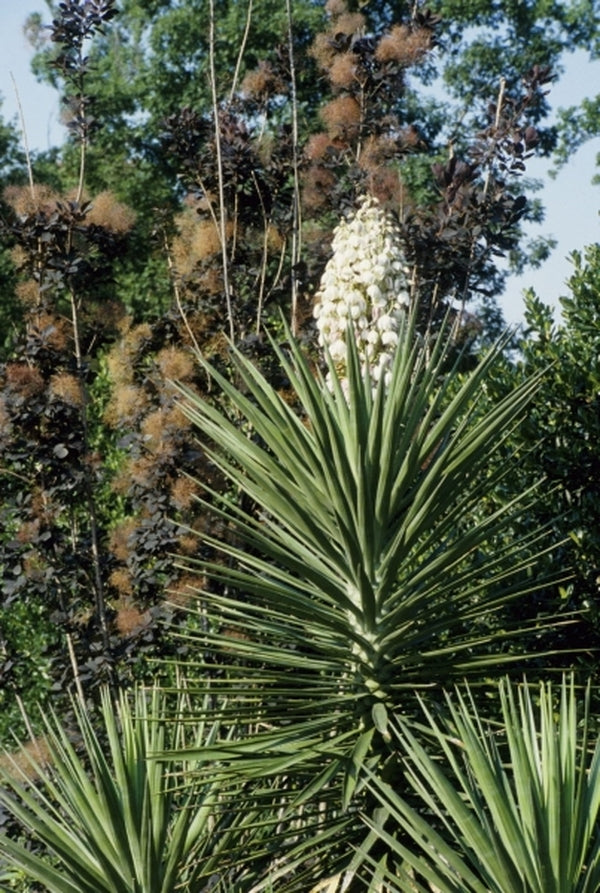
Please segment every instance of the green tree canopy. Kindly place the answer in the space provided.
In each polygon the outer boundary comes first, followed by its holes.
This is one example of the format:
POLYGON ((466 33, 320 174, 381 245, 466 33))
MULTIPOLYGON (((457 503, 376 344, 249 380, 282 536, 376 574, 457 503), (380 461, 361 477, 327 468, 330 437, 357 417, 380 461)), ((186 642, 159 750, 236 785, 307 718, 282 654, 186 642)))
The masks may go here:
MULTIPOLYGON (((589 667, 596 664, 599 632, 600 534, 600 245, 591 245, 582 252, 572 253, 573 272, 568 284, 568 293, 560 299, 561 318, 532 291, 526 298, 526 326, 520 337, 515 355, 505 357, 505 364, 490 387, 489 396, 492 404, 529 374, 543 373, 539 395, 523 423, 508 444, 508 452, 520 456, 513 475, 507 481, 506 499, 510 498, 543 474, 548 482, 546 495, 526 521, 526 530, 550 522, 563 544, 557 559, 560 564, 574 568, 574 580, 562 589, 562 612, 584 611, 584 623, 555 630, 552 637, 552 646, 572 649, 574 660, 589 667)), ((545 593, 539 600, 540 610, 546 610, 550 603, 545 593)))
MULTIPOLYGON (((109 189, 138 212, 137 237, 121 273, 128 307, 135 305, 131 282, 144 281, 151 311, 167 304, 165 278, 149 248, 158 208, 173 208, 189 189, 189 158, 175 159, 166 150, 165 134, 184 108, 206 122, 214 119, 214 103, 230 110, 248 126, 248 134, 234 137, 256 149, 261 135, 269 134, 278 149, 285 144, 285 128, 294 133, 300 163, 317 150, 308 140, 322 128, 328 100, 354 97, 363 109, 358 143, 342 153, 344 165, 373 136, 398 142, 392 163, 402 167, 402 178, 415 202, 435 202, 446 184, 432 176, 432 164, 462 157, 483 176, 488 158, 472 158, 472 146, 478 131, 498 125, 500 111, 504 117, 499 166, 518 178, 534 145, 549 153, 557 140, 554 129, 545 125, 548 108, 542 89, 522 110, 523 79, 541 86, 560 65, 564 52, 595 44, 597 23, 575 4, 497 4, 437 2, 427 7, 400 2, 390 3, 298 0, 288 3, 266 0, 238 3, 221 0, 200 4, 185 0, 124 0, 115 8, 116 16, 87 49, 85 88, 96 130, 88 146, 86 182, 91 195, 109 189), (356 97, 356 84, 343 83, 342 68, 350 55, 359 59, 370 83, 356 97), (267 99, 244 79, 255 72, 269 82, 267 99), (335 54, 336 75, 327 68, 335 54)), ((47 13, 31 15, 27 26, 35 49, 34 71, 61 91, 67 122, 77 125, 77 101, 65 70, 56 65, 57 44, 46 39, 45 21, 59 17, 59 3, 46 0, 47 13)), ((513 232, 498 239, 489 226, 495 251, 509 252, 511 263, 543 260, 548 246, 517 250, 519 217, 541 218, 540 206, 533 202, 515 214, 513 232)), ((331 166, 323 175, 341 184, 333 199, 337 218, 342 200, 358 182, 355 170, 331 166)), ((78 177, 78 147, 69 139, 61 151, 60 177, 66 187, 78 177)), ((503 279, 492 262, 483 267, 489 295, 500 292, 503 279)), ((460 192, 474 172, 465 168, 454 184, 460 192)), ((315 191, 327 191, 309 164, 306 176, 315 180, 315 191)), ((38 160, 44 177, 56 177, 56 165, 45 166, 38 160)), ((258 150, 262 163, 272 150, 263 139, 258 150)), ((328 136, 339 143, 328 107, 328 136)), ((514 178, 507 191, 515 198, 522 188, 514 178)), ((253 183, 238 183, 237 193, 254 191, 253 183)), ((506 222, 504 196, 495 211, 506 222)), ((469 220, 471 230, 480 226, 480 221, 469 220)), ((444 229, 432 218, 431 229, 444 229)), ((198 135, 190 128, 190 143, 198 135)), ((262 194, 251 199, 261 204, 262 194)))
MULTIPOLYGON (((416 14, 438 20, 439 51, 429 57, 410 86, 410 113, 430 135, 460 137, 453 131, 461 112, 482 122, 489 102, 496 97, 501 78, 506 81, 507 95, 514 96, 523 75, 536 66, 549 68, 558 76, 562 71, 565 55, 579 49, 594 54, 597 50, 600 29, 593 0, 568 0, 564 2, 500 3, 435 0, 416 14), (419 80, 430 84, 438 77, 443 83, 444 96, 434 103, 419 94, 419 80), (459 115, 447 116, 449 102, 459 107, 459 115)), ((105 129, 113 140, 112 152, 125 142, 117 137, 126 133, 128 147, 150 149, 149 136, 158 137, 163 120, 183 106, 205 109, 210 103, 210 4, 183 0, 122 0, 116 20, 91 50, 93 90, 105 129)), ((270 0, 240 3, 229 0, 214 0, 215 70, 223 99, 238 87, 244 74, 266 58, 274 58, 287 41, 289 25, 286 3, 270 0)), ((320 95, 315 69, 306 53, 316 33, 341 4, 293 0, 291 7, 295 45, 299 97, 304 106, 306 124, 314 120, 320 95)), ((413 3, 351 0, 347 5, 349 16, 359 11, 367 20, 366 35, 384 31, 414 15, 413 3)), ((30 33, 37 35, 38 54, 33 64, 38 75, 61 89, 60 76, 47 65, 54 51, 43 41, 44 14, 30 19, 30 33)), ((543 151, 550 152, 556 141, 556 129, 548 127, 541 129, 543 151)), ((53 0, 45 0, 51 17, 59 5, 53 0)), ((538 108, 539 123, 543 124, 548 105, 538 108)))
MULTIPOLYGON (((13 122, 8 122, 0 115, 0 193, 7 184, 23 183, 26 177, 25 159, 18 132, 13 122)), ((6 246, 1 246, 0 251, 0 354, 5 347, 12 332, 12 323, 18 316, 18 303, 15 299, 14 292, 15 281, 14 268, 6 246)), ((1 195, 0 197, 0 214, 2 214, 1 195)), ((0 95, 0 110, 2 103, 2 99, 0 95)))

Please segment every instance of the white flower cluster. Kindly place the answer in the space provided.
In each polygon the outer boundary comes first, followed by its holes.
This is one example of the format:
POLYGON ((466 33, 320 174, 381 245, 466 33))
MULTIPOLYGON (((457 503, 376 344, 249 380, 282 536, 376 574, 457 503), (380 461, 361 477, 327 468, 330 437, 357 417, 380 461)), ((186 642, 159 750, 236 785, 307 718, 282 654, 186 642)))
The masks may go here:
POLYGON ((398 341, 399 324, 409 302, 409 295, 405 261, 399 229, 390 214, 386 213, 375 198, 367 196, 363 199, 357 212, 347 220, 342 221, 335 230, 332 246, 333 254, 323 274, 314 310, 319 336, 319 345, 327 348, 340 379, 345 377, 347 354, 346 338, 349 320, 354 331, 363 370, 369 369, 374 381, 389 380, 389 369, 398 341))

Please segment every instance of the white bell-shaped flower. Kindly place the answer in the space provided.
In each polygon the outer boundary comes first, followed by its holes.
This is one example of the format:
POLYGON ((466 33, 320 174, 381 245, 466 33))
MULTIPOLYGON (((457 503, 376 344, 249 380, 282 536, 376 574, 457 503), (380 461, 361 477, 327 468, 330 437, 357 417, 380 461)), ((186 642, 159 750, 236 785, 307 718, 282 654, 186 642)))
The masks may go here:
POLYGON ((332 246, 333 254, 324 271, 314 309, 320 345, 328 350, 339 377, 345 379, 347 356, 346 338, 349 322, 353 329, 363 370, 369 368, 375 382, 383 377, 386 384, 389 379, 389 369, 398 341, 398 329, 409 302, 409 291, 406 262, 403 251, 400 231, 392 216, 384 210, 375 197, 365 196, 355 214, 340 222, 334 233, 332 246))

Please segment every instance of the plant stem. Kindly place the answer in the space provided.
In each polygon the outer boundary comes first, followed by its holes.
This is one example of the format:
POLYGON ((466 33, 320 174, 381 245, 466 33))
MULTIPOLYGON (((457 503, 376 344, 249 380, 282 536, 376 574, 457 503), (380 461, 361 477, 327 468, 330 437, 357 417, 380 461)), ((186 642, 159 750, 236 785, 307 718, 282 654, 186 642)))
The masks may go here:
POLYGON ((209 51, 209 61, 210 81, 215 131, 215 141, 217 161, 219 201, 219 226, 223 272, 223 282, 229 328, 229 336, 232 342, 235 340, 235 334, 229 278, 229 262, 227 254, 227 212, 225 204, 223 164, 221 144, 220 119, 217 92, 215 56, 215 9, 214 0, 210 0, 209 51))
POLYGON ((30 191, 33 200, 35 198, 35 190, 33 172, 26 127, 24 115, 19 92, 17 86, 12 70, 10 75, 13 85, 18 109, 21 126, 28 176, 30 191))
MULTIPOLYGON (((90 470, 87 468, 85 480, 85 492, 90 530, 93 575, 96 600, 96 607, 104 651, 108 654, 110 647, 110 640, 106 612, 106 603, 101 568, 97 515, 96 506, 90 479, 90 470)), ((70 296, 74 345, 77 375, 82 403, 81 416, 84 456, 89 458, 89 434, 87 417, 89 401, 85 380, 85 373, 81 346, 77 300, 74 291, 70 289, 70 296)))
POLYGON ((253 0, 249 0, 246 19, 245 27, 238 54, 229 97, 229 102, 231 103, 233 99, 239 78, 244 52, 247 44, 251 23, 253 7, 253 0))
POLYGON ((292 157, 294 184, 293 197, 293 210, 291 260, 291 293, 292 304, 291 315, 291 331, 293 335, 297 335, 298 325, 298 288, 297 269, 301 255, 301 213, 298 147, 299 143, 298 112, 295 65, 293 45, 292 12, 291 0, 286 0, 286 5, 288 29, 288 42, 292 111, 292 157))

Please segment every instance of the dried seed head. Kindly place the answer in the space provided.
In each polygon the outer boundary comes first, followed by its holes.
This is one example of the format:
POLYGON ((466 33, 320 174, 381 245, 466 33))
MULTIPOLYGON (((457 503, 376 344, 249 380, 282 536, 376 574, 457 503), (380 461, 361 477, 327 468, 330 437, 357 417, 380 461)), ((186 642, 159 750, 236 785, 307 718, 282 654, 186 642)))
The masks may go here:
POLYGON ((33 278, 19 282, 16 286, 15 292, 21 303, 27 308, 34 308, 40 303, 40 290, 39 285, 33 278))
POLYGON ((44 391, 46 384, 42 375, 38 369, 25 363, 7 363, 5 370, 6 385, 9 390, 24 398, 29 398, 39 394, 44 391))
POLYGON ((135 212, 117 199, 115 195, 109 190, 105 190, 97 195, 92 201, 91 207, 86 218, 87 224, 94 224, 116 234, 125 234, 133 228, 136 218, 135 212))
POLYGON ((109 577, 109 584, 118 592, 120 596, 128 596, 132 594, 133 590, 133 583, 131 575, 126 567, 118 567, 112 571, 109 577))
POLYGON ((83 402, 83 397, 80 383, 76 377, 68 373, 58 373, 51 377, 49 385, 51 396, 73 406, 80 407, 83 402))
POLYGON ((350 141, 358 136, 361 114, 360 105, 354 97, 349 95, 343 95, 330 100, 320 111, 320 115, 326 126, 329 136, 333 139, 342 139, 346 141, 350 141))
POLYGON ((345 0, 327 0, 325 7, 325 11, 332 17, 337 17, 342 15, 347 12, 347 5, 345 0))
POLYGON ((124 424, 133 424, 143 413, 147 407, 148 398, 141 389, 131 384, 124 384, 115 387, 103 415, 104 420, 109 426, 118 427, 124 424))
POLYGON ((129 558, 132 552, 133 542, 132 544, 133 536, 138 528, 138 521, 134 518, 127 518, 120 522, 111 532, 109 539, 109 548, 116 559, 122 562, 126 562, 129 558))
POLYGON ((168 594, 168 602, 174 606, 184 608, 193 604, 197 596, 198 591, 203 589, 207 585, 207 581, 204 581, 196 576, 188 575, 184 575, 169 585, 168 594))
POLYGON ((360 13, 343 12, 337 16, 332 24, 332 30, 337 34, 342 34, 350 36, 364 31, 366 24, 366 18, 360 13))
POLYGON ((164 378, 173 381, 179 381, 183 382, 194 377, 196 370, 196 364, 193 357, 189 352, 176 347, 167 347, 160 351, 156 357, 156 361, 161 373, 164 378))
POLYGON ((356 72, 357 60, 356 55, 352 52, 346 52, 338 55, 334 58, 328 71, 329 79, 333 86, 340 88, 349 88, 354 82, 356 78, 356 72))
POLYGON ((123 637, 127 637, 137 633, 150 624, 152 616, 149 610, 142 610, 127 598, 124 598, 115 604, 116 609, 115 624, 119 634, 123 637))
POLYGON ((420 60, 431 47, 432 34, 429 30, 422 28, 412 28, 406 25, 394 25, 390 32, 382 37, 377 46, 375 56, 378 61, 383 63, 392 62, 404 68, 413 65, 420 60))
POLYGON ((7 204, 20 216, 25 216, 39 212, 50 213, 55 209, 59 197, 57 193, 48 186, 38 184, 34 184, 33 189, 29 186, 8 186, 4 191, 4 198, 7 204))
POLYGON ((312 161, 317 161, 322 159, 325 155, 328 149, 333 148, 332 140, 328 134, 322 132, 314 134, 309 138, 305 150, 305 156, 312 161))
MULTIPOLYGON (((175 506, 180 509, 185 509, 190 506, 198 492, 198 484, 186 476, 180 476, 173 482, 171 490, 171 497, 175 506)), ((198 541, 194 537, 197 547, 198 541)))

